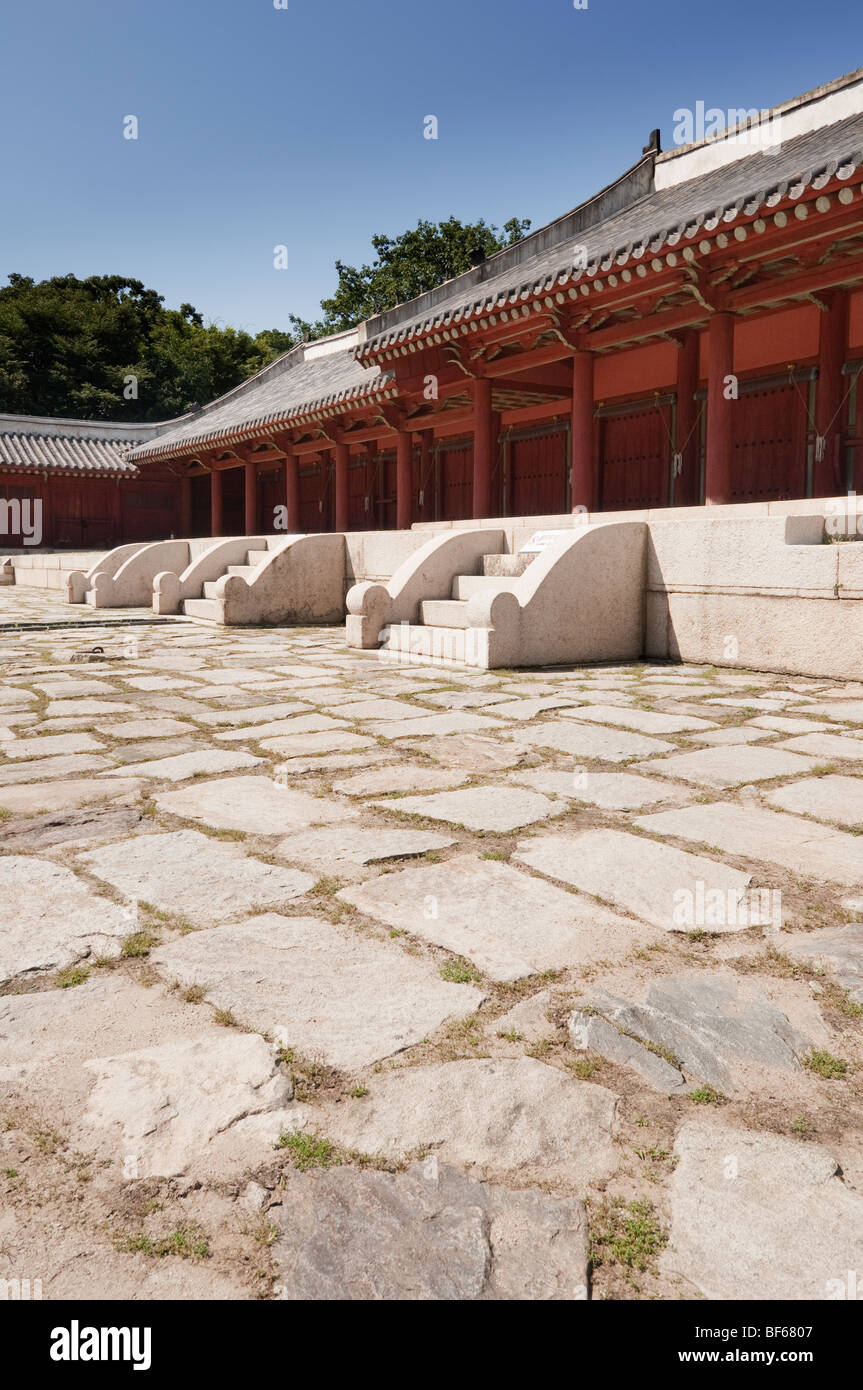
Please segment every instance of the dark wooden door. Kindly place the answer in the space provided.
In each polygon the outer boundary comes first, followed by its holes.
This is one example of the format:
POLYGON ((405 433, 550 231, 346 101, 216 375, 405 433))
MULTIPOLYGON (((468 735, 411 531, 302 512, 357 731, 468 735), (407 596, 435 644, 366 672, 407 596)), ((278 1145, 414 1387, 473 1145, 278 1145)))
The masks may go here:
POLYGON ((806 492, 807 383, 789 384, 742 391, 732 408, 733 459, 731 501, 748 502, 804 497, 806 492))
POLYGON ((644 509, 667 506, 668 502, 671 459, 671 405, 650 403, 643 408, 629 409, 605 415, 600 423, 600 510, 644 509))
POLYGON ((514 516, 549 515, 567 512, 567 476, 568 434, 564 428, 519 433, 509 437, 505 444, 506 464, 506 514, 514 516))

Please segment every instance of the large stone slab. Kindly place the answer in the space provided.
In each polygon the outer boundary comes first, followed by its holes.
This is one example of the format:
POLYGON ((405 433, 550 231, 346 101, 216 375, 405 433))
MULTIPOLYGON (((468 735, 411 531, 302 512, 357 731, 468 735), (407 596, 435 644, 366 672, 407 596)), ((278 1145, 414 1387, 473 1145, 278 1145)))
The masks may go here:
POLYGON ((112 714, 118 715, 134 713, 138 707, 120 699, 113 700, 101 698, 85 698, 83 699, 65 699, 52 701, 46 706, 45 717, 87 718, 112 714))
POLYGON ((85 753, 100 753, 105 751, 104 744, 85 733, 65 733, 15 739, 4 743, 3 752, 8 759, 19 760, 85 753))
POLYGON ((232 1012, 239 1021, 305 1053, 323 1056, 329 1064, 346 1069, 360 1068, 416 1044, 450 1018, 475 1012, 485 996, 475 988, 445 983, 395 944, 372 940, 347 927, 312 918, 289 918, 268 914, 204 934, 193 934, 153 952, 151 960, 171 979, 204 987, 211 1003, 232 1012))
POLYGON ((81 1145, 113 1157, 128 1168, 133 1163, 136 1177, 174 1177, 194 1169, 226 1176, 225 1169, 266 1160, 281 1131, 290 1123, 291 1082, 287 1071, 276 1064, 275 1048, 261 1037, 225 1030, 222 1037, 182 1040, 123 1055, 93 1059, 86 1065, 96 1078, 78 1132, 81 1145))
POLYGON ((683 716, 650 711, 635 707, 591 705, 568 712, 565 716, 580 722, 584 721, 633 729, 641 733, 658 735, 679 733, 694 730, 711 730, 717 727, 715 721, 695 716, 683 716))
POLYGON ((669 1247, 660 1259, 665 1272, 687 1278, 709 1300, 819 1300, 855 1297, 849 1290, 850 1272, 859 1271, 863 1234, 863 1198, 841 1181, 837 1163, 824 1148, 766 1132, 748 1132, 715 1122, 693 1120, 683 1126, 674 1144, 678 1162, 671 1179, 671 1226, 669 1247))
POLYGON ((380 722, 375 731, 385 738, 447 736, 502 728, 498 721, 483 715, 478 715, 467 712, 452 712, 454 713, 428 714, 422 718, 402 718, 398 720, 380 722))
POLYGON ((368 1094, 358 1100, 349 1098, 329 1108, 322 1120, 322 1131, 348 1147, 395 1159, 431 1147, 440 1159, 481 1175, 528 1175, 540 1179, 564 1179, 577 1190, 608 1177, 617 1168, 620 1156, 612 1136, 618 1096, 603 1087, 571 1079, 567 1074, 531 1058, 516 1060, 468 1060, 421 1067, 404 1067, 372 1077, 368 1084, 368 1094))
POLYGON ((460 825, 476 831, 504 833, 564 813, 567 808, 538 793, 510 786, 495 785, 462 789, 425 796, 405 796, 391 801, 371 803, 381 808, 400 814, 409 814, 460 825))
POLYGON ((646 937, 638 926, 596 904, 528 876, 505 864, 464 854, 439 864, 387 874, 370 882, 343 889, 338 896, 370 916, 468 958, 494 979, 510 981, 548 969, 580 965, 625 954, 646 937))
POLYGON ((101 802, 109 803, 119 797, 133 795, 138 792, 143 784, 139 779, 117 779, 109 785, 95 779, 80 779, 4 788, 0 796, 0 807, 14 814, 35 815, 42 813, 72 811, 91 804, 101 802))
POLYGON ((774 747, 797 754, 804 754, 820 763, 832 762, 836 759, 846 759, 854 761, 863 761, 863 739, 838 734, 822 733, 810 733, 786 740, 774 747))
POLYGON ((202 666, 195 669, 195 675, 198 680, 207 684, 216 686, 253 684, 261 682, 272 682, 274 671, 248 667, 237 667, 209 668, 202 666))
POLYGON ((816 932, 784 935, 782 939, 782 951, 795 959, 807 961, 835 973, 839 984, 848 991, 854 1001, 863 1004, 863 924, 855 923, 850 925, 822 930, 816 932))
POLYGON ((716 802, 662 812, 640 818, 636 824, 655 833, 674 836, 713 846, 731 854, 778 864, 798 874, 848 885, 863 884, 863 843, 859 838, 799 817, 758 807, 716 802))
POLYGON ((297 790, 290 789, 263 775, 200 782, 178 791, 158 794, 155 799, 160 809, 216 828, 238 830, 253 834, 276 835, 304 829, 310 826, 350 820, 359 814, 353 808, 297 790))
POLYGON ((431 1158, 398 1175, 341 1168, 322 1173, 287 1173, 284 1210, 288 1213, 273 1252, 284 1297, 291 1301, 561 1301, 587 1298, 586 1217, 581 1203, 530 1190, 513 1191, 474 1180, 431 1158))
MULTIPOLYGON (((103 756, 83 753, 61 755, 36 759, 18 764, 13 763, 0 766, 0 788, 32 782, 48 783, 51 779, 67 776, 67 774, 100 773, 110 768, 110 759, 103 756)), ((126 775, 123 769, 119 769, 117 775, 126 775)))
MULTIPOLYGON (((514 857, 519 862, 625 910, 665 930, 690 930, 697 926, 697 905, 708 892, 744 897, 751 877, 720 863, 621 831, 598 829, 571 835, 545 835, 521 842, 514 857)), ((737 925, 730 922, 710 927, 716 931, 739 930, 748 923, 737 925)))
POLYGON ((4 903, 0 922, 0 985, 21 975, 65 967, 91 955, 115 956, 119 954, 121 942, 134 928, 129 914, 114 903, 93 893, 68 869, 32 856, 0 855, 0 899, 4 903))
POLYGON ((725 1092, 735 1089, 741 1066, 769 1067, 791 1072, 800 1070, 799 1058, 811 1045, 811 1040, 795 1027, 784 1012, 768 999, 758 982, 743 978, 727 970, 701 975, 668 976, 650 982, 643 1003, 620 998, 594 987, 587 1000, 613 1026, 672 1055, 688 1074, 725 1092))
MULTIPOLYGON (((205 773, 213 774, 234 771, 260 765, 264 761, 252 755, 214 749, 205 749, 195 752, 190 752, 171 757, 134 763, 134 773, 136 777, 177 782, 205 773)), ((105 774, 106 777, 127 776, 125 768, 118 768, 105 774)))
POLYGON ((106 846, 81 856, 81 861, 91 872, 125 894, 130 900, 147 902, 160 909, 184 916, 201 925, 218 923, 258 906, 276 905, 306 893, 315 881, 302 872, 271 865, 247 856, 239 845, 215 840, 191 830, 141 836, 106 846))
MULTIPOLYGON (((162 739, 157 745, 148 740, 143 740, 126 743, 117 743, 111 749, 111 756, 115 763, 127 766, 133 764, 140 764, 153 761, 154 755, 158 754, 159 760, 163 762, 167 759, 197 752, 201 746, 197 739, 191 734, 184 737, 162 739)), ((136 766, 132 771, 137 772, 136 766)))
POLYGON ((328 732, 297 734, 262 740, 261 746, 270 753, 288 758, 324 754, 343 753, 374 748, 376 743, 372 738, 349 732, 328 732))
POLYGON ((352 797, 380 796, 387 793, 428 792, 456 787, 468 779, 467 773, 401 763, 365 772, 334 783, 333 788, 335 792, 352 797))
POLYGON ((863 723, 863 700, 845 699, 847 700, 833 699, 823 702, 816 702, 802 706, 803 711, 808 715, 816 714, 822 716, 826 716, 832 720, 844 721, 850 723, 863 723))
POLYGON ((607 810, 629 810, 663 802, 679 802, 687 800, 691 794, 673 782, 658 778, 647 778, 628 773, 603 773, 577 768, 572 771, 559 771, 551 769, 524 770, 512 774, 511 780, 527 785, 546 795, 562 796, 607 810))
MULTIPOLYGON (((441 765, 471 774, 481 774, 517 766, 530 751, 526 744, 505 740, 497 740, 484 736, 455 736, 435 738, 416 746, 416 750, 432 758, 441 765)), ((407 748, 411 745, 401 745, 407 748)))
POLYGON ((336 720, 326 715, 313 713, 304 715, 296 715, 290 718, 279 719, 257 726, 246 728, 239 728, 216 734, 215 738, 221 743, 255 740, 273 739, 285 735, 294 735, 313 734, 331 730, 345 730, 345 721, 336 720))
POLYGON ((199 723, 213 727, 237 727, 241 725, 260 725, 271 721, 289 718, 294 715, 307 713, 311 711, 309 703, 289 702, 279 703, 228 710, 202 710, 197 717, 199 723))
POLYGON ((130 720, 124 720, 111 723, 101 722, 95 726, 97 733, 116 739, 163 739, 192 732, 188 723, 176 719, 152 717, 130 720))
POLYGON ((362 721, 386 721, 430 717, 431 711, 395 699, 369 698, 361 701, 354 701, 333 707, 343 718, 362 721))
POLYGON ((530 720, 547 711, 567 708, 578 703, 577 698, 566 698, 555 696, 548 697, 529 697, 495 704, 492 713, 494 717, 513 719, 521 721, 530 720))
POLYGON ((77 678, 68 678, 33 682, 35 689, 42 691, 50 700, 94 696, 106 696, 117 695, 118 691, 108 683, 97 679, 77 678))
POLYGON ((863 778, 837 775, 828 775, 818 778, 805 779, 786 785, 767 794, 765 799, 773 806, 785 811, 814 817, 819 820, 838 823, 855 827, 863 827, 863 778))
POLYGON ((409 858, 449 847, 455 843, 453 839, 423 831, 393 829, 378 827, 371 829, 349 826, 311 831, 290 836, 278 845, 277 853, 290 861, 314 865, 319 869, 328 864, 366 865, 372 863, 401 858, 409 858))
POLYGON ((668 757, 659 765, 652 764, 651 769, 700 785, 723 788, 781 777, 805 774, 816 766, 815 761, 784 750, 789 746, 784 744, 777 748, 751 745, 711 747, 668 757))
POLYGON ((617 762, 674 751, 674 746, 661 740, 623 730, 577 724, 571 720, 561 720, 527 727, 519 732, 520 740, 538 747, 546 747, 584 759, 617 762))

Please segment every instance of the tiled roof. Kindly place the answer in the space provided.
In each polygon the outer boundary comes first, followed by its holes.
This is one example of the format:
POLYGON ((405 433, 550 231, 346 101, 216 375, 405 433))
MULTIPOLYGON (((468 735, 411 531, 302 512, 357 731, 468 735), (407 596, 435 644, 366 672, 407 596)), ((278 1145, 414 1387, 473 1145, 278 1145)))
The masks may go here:
MULTIPOLYGON (((549 228, 536 235, 541 250, 525 257, 533 238, 490 259, 483 267, 452 280, 450 285, 401 307, 364 326, 356 355, 363 361, 375 356, 401 355, 402 345, 415 338, 433 336, 444 341, 469 332, 468 321, 558 294, 567 285, 571 299, 602 288, 599 277, 663 252, 694 259, 690 248, 674 253, 683 241, 727 227, 739 218, 765 216, 785 198, 798 199, 811 191, 818 192, 833 176, 848 181, 863 164, 863 114, 858 113, 783 143, 774 150, 758 151, 675 186, 647 192, 617 211, 585 225, 574 236, 569 230, 580 209, 555 224, 570 233, 549 247, 549 228)), ((841 190, 850 202, 851 189, 841 190)), ((653 269, 665 268, 654 259, 653 269)))
POLYGON ((0 414, 0 472, 45 473, 85 477, 132 477, 138 475, 139 469, 124 456, 157 427, 151 424, 121 424, 0 414))
POLYGON ((134 460, 187 451, 199 445, 215 446, 222 439, 252 438, 278 426, 304 423, 332 413, 334 408, 369 397, 387 398, 393 374, 364 366, 356 361, 352 350, 357 338, 356 331, 316 344, 303 345, 288 352, 241 385, 194 414, 160 428, 159 436, 130 451, 129 457, 134 460))

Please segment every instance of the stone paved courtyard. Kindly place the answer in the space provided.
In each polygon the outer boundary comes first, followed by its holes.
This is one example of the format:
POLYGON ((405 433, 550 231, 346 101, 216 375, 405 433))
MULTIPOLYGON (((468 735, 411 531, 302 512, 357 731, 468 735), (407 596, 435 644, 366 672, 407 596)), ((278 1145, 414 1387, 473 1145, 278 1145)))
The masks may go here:
POLYGON ((863 925, 863 686, 694 667, 603 667, 486 673, 388 664, 346 651, 343 629, 215 630, 181 621, 117 626, 84 611, 85 628, 49 627, 76 612, 29 590, 0 594, 0 996, 0 1278, 41 1279, 44 1298, 836 1298, 863 1261, 863 925))

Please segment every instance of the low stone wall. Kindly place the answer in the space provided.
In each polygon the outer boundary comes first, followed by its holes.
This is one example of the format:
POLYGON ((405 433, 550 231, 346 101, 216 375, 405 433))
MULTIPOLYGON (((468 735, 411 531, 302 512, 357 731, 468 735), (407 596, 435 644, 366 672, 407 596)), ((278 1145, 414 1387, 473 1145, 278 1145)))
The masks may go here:
POLYGON ((68 552, 31 551, 22 552, 9 552, 3 557, 14 576, 14 583, 19 586, 53 590, 65 590, 69 572, 75 571, 87 571, 109 552, 105 551, 68 552))

